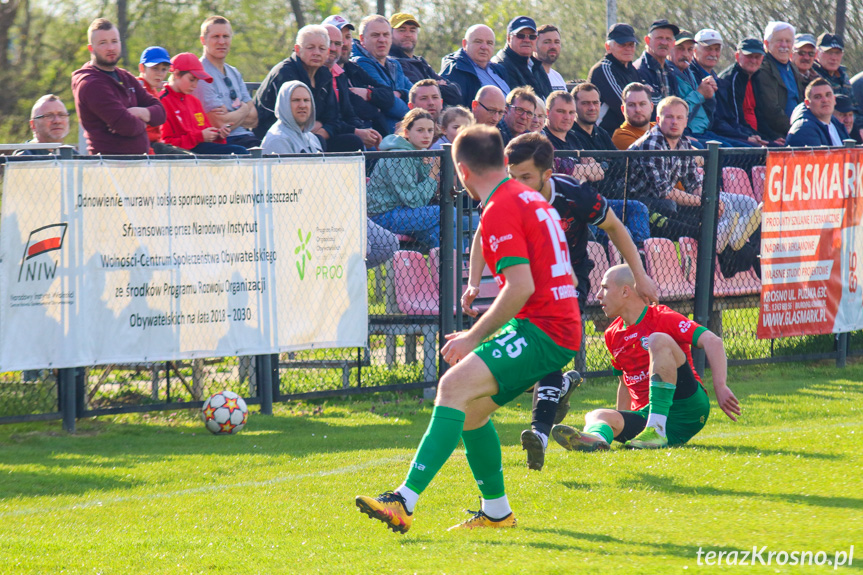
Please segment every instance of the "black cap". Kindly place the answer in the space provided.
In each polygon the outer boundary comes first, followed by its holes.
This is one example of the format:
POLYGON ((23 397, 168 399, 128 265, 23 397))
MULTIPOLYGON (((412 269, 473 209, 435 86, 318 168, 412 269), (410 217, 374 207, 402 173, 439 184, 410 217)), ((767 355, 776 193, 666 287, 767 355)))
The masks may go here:
POLYGON ((633 27, 628 24, 622 23, 617 23, 610 27, 607 35, 607 39, 622 44, 632 42, 639 42, 635 35, 633 27))
POLYGON ((842 113, 855 112, 856 114, 858 110, 857 110, 852 99, 848 95, 842 94, 837 94, 836 99, 835 110, 842 113))
POLYGON ((535 21, 533 19, 526 16, 518 16, 510 21, 507 27, 507 35, 512 34, 517 32, 522 29, 527 28, 536 32, 537 28, 535 21))
POLYGON ((839 49, 844 51, 844 43, 840 35, 828 33, 822 33, 817 40, 817 47, 824 50, 835 49, 839 49))
POLYGON ((689 31, 685 30, 680 30, 680 32, 675 35, 675 45, 678 45, 687 41, 691 41, 696 42, 695 37, 693 33, 689 31))
POLYGON ((675 36, 680 33, 680 29, 675 25, 671 24, 667 19, 660 19, 653 22, 650 27, 648 33, 649 33, 657 29, 670 29, 675 36))
POLYGON ((755 38, 745 38, 738 43, 737 50, 743 54, 756 54, 765 55, 765 53, 762 41, 755 38))

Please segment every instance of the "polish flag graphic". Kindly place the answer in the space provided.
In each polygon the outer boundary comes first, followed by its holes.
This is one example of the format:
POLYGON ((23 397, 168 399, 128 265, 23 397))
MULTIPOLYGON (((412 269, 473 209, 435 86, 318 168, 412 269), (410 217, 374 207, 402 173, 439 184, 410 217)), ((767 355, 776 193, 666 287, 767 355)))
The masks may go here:
POLYGON ((24 261, 28 260, 34 257, 47 252, 61 249, 68 225, 64 223, 45 226, 34 230, 30 234, 25 250, 24 257, 24 261))

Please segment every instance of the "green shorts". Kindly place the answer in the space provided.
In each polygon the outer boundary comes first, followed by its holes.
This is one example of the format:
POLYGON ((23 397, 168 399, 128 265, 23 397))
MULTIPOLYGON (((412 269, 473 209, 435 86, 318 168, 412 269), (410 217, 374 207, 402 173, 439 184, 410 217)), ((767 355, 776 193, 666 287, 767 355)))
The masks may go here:
MULTIPOLYGON (((668 415, 666 425, 666 433, 669 445, 679 445, 687 442, 703 429, 709 416, 710 404, 707 394, 699 384, 695 393, 686 399, 674 399, 668 415)), ((649 404, 639 410, 635 411, 620 411, 626 421, 634 416, 643 417, 645 424, 649 414, 649 404)), ((640 429, 632 428, 632 436, 637 435, 643 429, 643 425, 640 429)), ((631 437, 624 437, 620 439, 631 439, 631 437)))
POLYGON ((504 325, 497 334, 477 347, 474 352, 488 367, 498 384, 498 393, 490 397, 494 402, 501 406, 506 404, 529 388, 545 376, 567 365, 576 356, 576 351, 559 346, 544 332, 526 319, 512 319, 504 325))

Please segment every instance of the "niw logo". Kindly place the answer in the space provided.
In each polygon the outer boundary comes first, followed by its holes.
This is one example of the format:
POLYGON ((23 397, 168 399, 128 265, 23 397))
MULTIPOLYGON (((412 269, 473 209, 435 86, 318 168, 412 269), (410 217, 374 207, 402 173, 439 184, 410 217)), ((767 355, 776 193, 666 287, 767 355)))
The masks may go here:
POLYGON ((45 226, 31 231, 26 245, 19 270, 18 282, 25 281, 37 281, 54 279, 58 265, 58 261, 48 262, 45 258, 33 259, 46 253, 62 249, 68 224, 62 223, 45 226))
POLYGON ((311 235, 310 231, 304 239, 302 230, 298 228, 298 233, 300 244, 295 250, 295 254, 299 258, 295 262, 301 282, 305 278, 306 264, 307 260, 311 260, 311 254, 308 248, 311 235))

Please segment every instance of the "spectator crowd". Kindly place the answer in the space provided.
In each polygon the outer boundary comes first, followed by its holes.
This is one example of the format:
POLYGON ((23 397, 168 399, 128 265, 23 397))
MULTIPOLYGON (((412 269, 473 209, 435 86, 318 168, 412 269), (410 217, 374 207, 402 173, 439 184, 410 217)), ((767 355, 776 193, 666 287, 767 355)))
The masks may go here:
MULTIPOLYGON (((827 31, 816 36, 779 21, 767 22, 761 38, 724 38, 716 29, 686 30, 665 19, 656 19, 641 38, 630 24, 617 23, 607 31, 604 57, 591 68, 586 80, 568 82, 554 68, 571 33, 522 15, 508 22, 505 44, 498 47, 493 29, 480 23, 466 29, 459 49, 444 56, 436 68, 418 53, 423 24, 412 14, 396 13, 389 17, 371 15, 354 24, 338 14, 299 29, 289 57, 274 65, 252 95, 240 70, 229 64, 233 30, 226 17, 210 16, 200 25, 200 55, 187 52, 171 55, 162 46, 149 46, 140 56, 137 76, 118 66, 122 40, 116 25, 100 17, 88 28, 89 61, 71 75, 74 106, 90 154, 244 154, 260 146, 266 154, 383 150, 410 151, 434 149, 452 141, 460 129, 475 122, 498 128, 505 144, 527 132, 541 132, 557 150, 692 150, 714 141, 725 147, 841 146, 849 138, 860 144, 863 125, 856 112, 863 108, 863 71, 851 77, 843 64, 843 38, 827 31), (725 45, 734 47, 734 64, 719 70, 720 55, 725 45)), ((625 166, 619 158, 556 157, 554 172, 569 174, 606 196, 639 247, 647 237, 697 236, 703 175, 695 155, 640 155, 625 166)), ((379 161, 368 181, 370 266, 385 261, 398 245, 398 235, 408 235, 426 248, 438 245, 440 210, 435 204, 441 166, 430 158, 405 157, 379 161)), ((727 269, 755 267, 760 208, 751 197, 724 190, 720 197, 717 253, 727 269)), ((50 93, 36 100, 31 113, 32 143, 60 144, 69 132, 69 108, 50 93)), ((23 149, 24 154, 52 154, 53 149, 23 149)))

